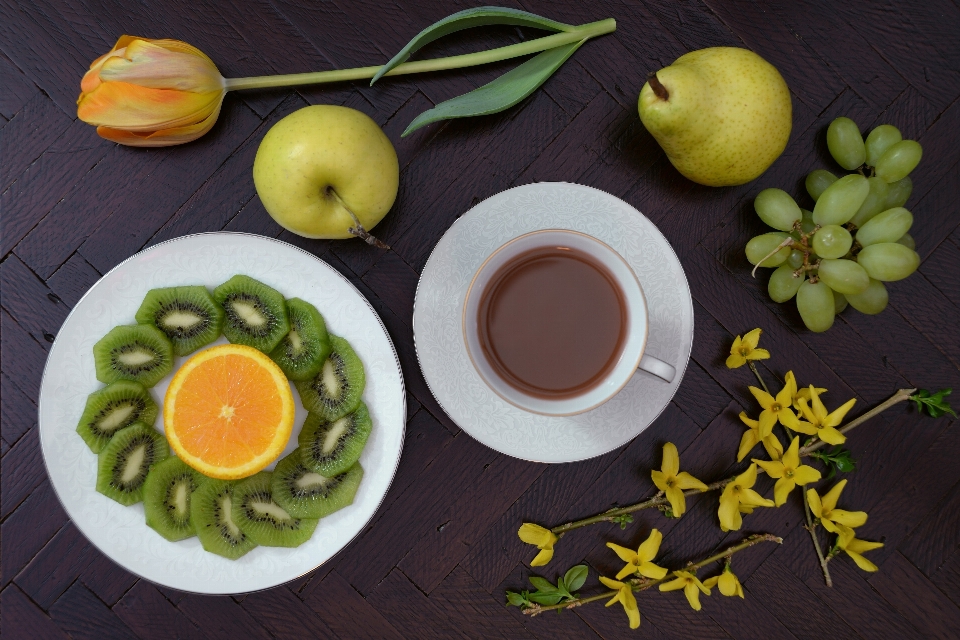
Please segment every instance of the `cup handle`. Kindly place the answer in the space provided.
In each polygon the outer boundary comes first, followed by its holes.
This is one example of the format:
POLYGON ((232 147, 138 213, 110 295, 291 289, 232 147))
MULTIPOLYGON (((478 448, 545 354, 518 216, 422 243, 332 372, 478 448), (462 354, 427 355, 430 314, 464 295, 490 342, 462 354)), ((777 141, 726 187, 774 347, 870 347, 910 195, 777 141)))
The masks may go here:
POLYGON ((643 354, 639 364, 639 368, 660 378, 667 382, 672 382, 676 374, 676 369, 671 365, 661 360, 647 354, 643 354))

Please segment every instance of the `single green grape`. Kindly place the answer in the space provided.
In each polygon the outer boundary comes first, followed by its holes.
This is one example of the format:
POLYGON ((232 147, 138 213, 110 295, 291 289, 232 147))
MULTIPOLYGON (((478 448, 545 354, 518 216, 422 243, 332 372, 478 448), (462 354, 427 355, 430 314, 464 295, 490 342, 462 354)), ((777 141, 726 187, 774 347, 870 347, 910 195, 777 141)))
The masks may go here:
POLYGON ((901 140, 888 148, 878 160, 875 167, 877 176, 890 184, 906 177, 918 164, 922 156, 922 146, 914 140, 901 140))
POLYGON ((821 226, 832 224, 842 225, 849 221, 857 212, 867 197, 870 188, 868 179, 861 174, 851 174, 839 179, 825 190, 817 201, 813 211, 813 221, 821 226))
POLYGON ((806 177, 805 186, 807 191, 814 201, 817 201, 825 189, 835 182, 838 178, 828 171, 821 169, 817 169, 812 172, 806 177))
POLYGON ((889 184, 889 189, 883 210, 903 206, 907 201, 912 192, 913 187, 911 178, 907 176, 898 181, 889 184))
POLYGON ((818 269, 818 278, 832 289, 846 295, 859 293, 866 289, 869 283, 869 276, 863 267, 853 260, 839 259, 822 259, 818 269))
POLYGON ((848 230, 838 225, 828 225, 823 227, 813 236, 812 245, 817 254, 823 258, 830 259, 840 258, 846 254, 852 246, 853 238, 848 230))
POLYGON ((858 127, 854 121, 845 117, 839 117, 830 124, 827 131, 827 145, 832 156, 844 169, 855 170, 864 163, 866 156, 865 146, 863 138, 858 127))
POLYGON ((866 247, 860 251, 857 257, 857 261, 871 278, 886 282, 902 280, 912 274, 919 267, 920 257, 916 252, 901 244, 895 243, 878 243, 866 247))
POLYGON ((856 239, 863 248, 874 244, 896 242, 911 228, 913 220, 911 212, 901 206, 880 213, 864 224, 856 233, 856 239))
POLYGON ((762 260, 764 261, 758 265, 764 267, 776 267, 786 261, 791 251, 789 246, 782 247, 773 255, 764 259, 770 253, 790 235, 782 232, 770 232, 752 238, 747 244, 745 250, 748 261, 752 264, 756 265, 762 260))
POLYGON ((866 199, 850 221, 853 225, 860 227, 874 216, 890 207, 886 207, 886 202, 891 186, 876 176, 868 178, 870 189, 866 199))
POLYGON ((802 275, 798 277, 794 276, 795 269, 794 269, 785 264, 777 268, 771 275, 768 285, 768 292, 772 300, 779 303, 785 302, 794 297, 798 289, 805 279, 802 275))
POLYGON ((915 241, 909 233, 905 233, 902 237, 897 240, 896 242, 914 251, 916 247, 915 241))
POLYGON ((817 224, 813 220, 813 216, 812 212, 805 209, 801 209, 802 216, 801 221, 801 231, 806 234, 812 233, 817 224))
POLYGON ((797 307, 805 326, 810 330, 816 332, 822 332, 828 330, 832 325, 834 320, 836 303, 831 288, 821 281, 816 283, 806 280, 799 288, 796 295, 797 307))
POLYGON ((865 142, 866 158, 866 164, 870 166, 876 166, 878 160, 887 149, 894 144, 902 140, 901 132, 895 127, 888 124, 884 124, 873 129, 867 137, 865 142))
POLYGON ((803 264, 803 260, 804 252, 795 249, 790 252, 785 264, 789 266, 794 270, 800 268, 803 264))
POLYGON ((760 192, 755 198, 755 210, 762 221, 772 228, 782 231, 792 231, 795 222, 800 221, 802 216, 801 210, 792 197, 783 190, 775 188, 769 188, 760 192))
POLYGON ((859 294, 848 295, 847 300, 856 310, 869 315, 874 315, 879 313, 885 309, 888 303, 889 297, 887 290, 883 283, 877 280, 871 278, 867 288, 859 294))
POLYGON ((848 304, 847 297, 837 291, 833 291, 835 306, 835 315, 838 315, 847 308, 848 304))

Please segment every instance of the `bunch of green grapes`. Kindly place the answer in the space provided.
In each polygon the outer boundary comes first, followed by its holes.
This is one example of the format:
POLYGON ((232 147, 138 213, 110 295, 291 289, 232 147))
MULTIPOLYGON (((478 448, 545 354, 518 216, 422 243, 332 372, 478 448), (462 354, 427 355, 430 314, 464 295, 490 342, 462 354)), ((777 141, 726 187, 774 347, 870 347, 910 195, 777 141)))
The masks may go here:
POLYGON ((920 162, 922 146, 914 140, 904 140, 896 126, 878 125, 864 140, 856 124, 850 118, 840 117, 831 123, 826 134, 830 154, 844 169, 857 171, 839 178, 820 168, 807 175, 805 186, 815 204, 812 212, 800 208, 792 197, 782 190, 771 187, 759 193, 755 201, 755 210, 762 221, 777 231, 755 236, 746 244, 746 256, 752 265, 775 268, 768 285, 769 296, 776 302, 785 302, 795 297, 798 310, 806 327, 815 332, 825 331, 832 326, 835 316, 849 306, 865 314, 879 314, 888 304, 888 293, 883 283, 905 279, 919 267, 920 259, 909 231, 913 221, 912 213, 903 207, 912 192, 912 182, 908 175, 920 162))

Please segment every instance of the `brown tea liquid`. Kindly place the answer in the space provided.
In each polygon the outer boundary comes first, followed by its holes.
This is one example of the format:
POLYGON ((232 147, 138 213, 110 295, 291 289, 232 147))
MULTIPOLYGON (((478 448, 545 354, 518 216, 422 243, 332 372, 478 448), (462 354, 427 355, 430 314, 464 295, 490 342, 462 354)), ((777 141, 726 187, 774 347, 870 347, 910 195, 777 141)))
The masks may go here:
POLYGON ((563 399, 581 395, 599 384, 616 365, 625 342, 629 320, 624 294, 608 269, 589 254, 569 247, 549 246, 526 251, 500 267, 491 278, 480 300, 478 314, 479 341, 485 357, 497 374, 511 386, 532 396, 550 399, 563 399))

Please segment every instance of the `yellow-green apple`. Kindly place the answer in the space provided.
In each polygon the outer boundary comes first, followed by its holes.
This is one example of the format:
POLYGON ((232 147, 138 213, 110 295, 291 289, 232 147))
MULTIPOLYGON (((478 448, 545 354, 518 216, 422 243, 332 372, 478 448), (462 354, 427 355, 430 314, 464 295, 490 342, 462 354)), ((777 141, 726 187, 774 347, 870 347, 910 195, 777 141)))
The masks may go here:
POLYGON ((284 117, 268 131, 260 145, 253 166, 254 183, 265 209, 284 228, 307 238, 335 238, 364 237, 389 211, 397 195, 399 180, 398 158, 392 144, 377 124, 362 112, 341 106, 316 105, 303 108, 284 117))

